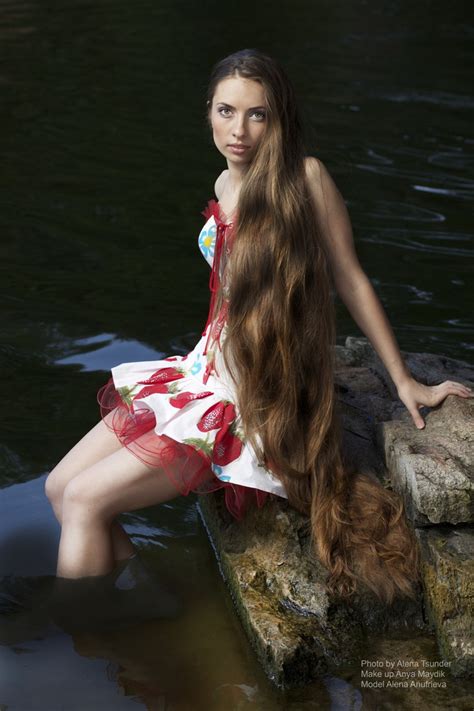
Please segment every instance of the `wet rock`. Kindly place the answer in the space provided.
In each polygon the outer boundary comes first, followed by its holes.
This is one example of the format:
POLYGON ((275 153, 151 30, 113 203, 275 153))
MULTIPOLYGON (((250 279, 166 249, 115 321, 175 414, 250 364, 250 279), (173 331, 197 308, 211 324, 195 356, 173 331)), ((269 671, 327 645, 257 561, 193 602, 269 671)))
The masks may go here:
MULTIPOLYGON (((382 688, 364 689, 362 709, 376 709, 434 711, 465 711, 472 709, 473 687, 471 680, 453 677, 450 671, 451 663, 439 660, 436 640, 431 636, 409 631, 389 637, 371 635, 368 641, 366 656, 368 662, 382 662, 383 666, 379 677, 383 684, 382 688)), ((371 666, 361 663, 359 676, 356 685, 359 689, 364 678, 361 673, 371 666)))
POLYGON ((329 603, 322 586, 326 573, 317 560, 302 554, 305 544, 304 519, 282 501, 282 507, 276 500, 269 500, 260 511, 251 510, 242 522, 233 521, 223 503, 222 491, 213 496, 201 496, 199 503, 200 512, 215 550, 223 576, 227 584, 244 628, 268 676, 279 686, 302 684, 326 672, 331 661, 337 660, 339 647, 343 648, 347 659, 360 640, 361 626, 348 615, 339 627, 328 629, 329 603), (235 546, 235 538, 239 538, 239 547, 235 546))
POLYGON ((453 676, 469 676, 474 674, 474 562, 473 558, 474 546, 474 532, 466 528, 454 529, 447 527, 418 529, 417 534, 423 554, 423 575, 426 607, 429 619, 436 631, 439 648, 443 658, 450 662, 450 671, 453 676))
MULTIPOLYGON (((199 497, 199 510, 242 623, 268 676, 279 686, 294 686, 304 684, 357 658, 367 643, 367 635, 423 629, 436 632, 440 651, 458 676, 471 674, 472 650, 467 643, 467 625, 472 616, 472 568, 466 562, 468 544, 472 545, 472 529, 463 526, 463 546, 453 544, 457 535, 450 528, 449 566, 432 542, 438 534, 434 524, 446 523, 455 524, 472 522, 473 504, 473 401, 450 396, 439 407, 427 412, 425 430, 417 430, 404 406, 399 400, 386 370, 366 338, 348 338, 344 346, 336 346, 336 383, 345 457, 360 470, 370 472, 385 486, 391 486, 403 496, 408 519, 417 527, 423 561, 424 601, 430 616, 424 615, 422 593, 417 601, 398 601, 390 607, 383 606, 369 593, 356 595, 349 604, 336 603, 323 592, 327 573, 310 549, 309 522, 279 497, 271 498, 261 510, 250 510, 242 522, 235 521, 224 506, 222 491, 199 497), (457 586, 459 594, 449 608, 445 571, 450 569, 450 584, 457 586), (456 610, 450 618, 444 617, 447 608, 456 610)), ((421 382, 431 385, 452 378, 468 384, 474 383, 474 367, 442 356, 404 353, 404 357, 414 377, 421 382)))
POLYGON ((412 626, 422 626, 421 603, 398 603, 389 610, 368 597, 360 596, 349 605, 331 602, 324 589, 327 572, 311 552, 306 519, 284 501, 276 498, 268 500, 263 508, 250 510, 242 522, 235 521, 224 506, 222 490, 211 496, 201 496, 199 502, 200 513, 215 551, 222 574, 228 586, 242 624, 268 676, 279 687, 297 686, 308 683, 330 670, 353 661, 360 655, 365 631, 371 629, 404 628, 408 619, 412 626))

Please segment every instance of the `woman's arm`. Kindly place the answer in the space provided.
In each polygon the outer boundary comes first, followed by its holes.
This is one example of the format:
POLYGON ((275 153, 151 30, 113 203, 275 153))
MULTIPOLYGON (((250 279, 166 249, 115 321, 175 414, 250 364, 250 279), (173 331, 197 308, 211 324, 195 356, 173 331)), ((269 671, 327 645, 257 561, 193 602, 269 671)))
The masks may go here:
POLYGON ((308 184, 316 206, 321 234, 325 242, 336 289, 357 324, 369 339, 388 371, 397 389, 400 398, 408 408, 416 425, 423 428, 424 423, 417 409, 423 405, 435 406, 450 393, 470 397, 470 390, 461 384, 448 381, 436 386, 424 386, 413 379, 402 357, 392 329, 381 303, 367 276, 360 265, 355 249, 350 218, 342 196, 326 168, 317 158, 306 158, 308 184))
POLYGON ((410 375, 402 357, 392 329, 384 310, 367 276, 360 265, 355 249, 351 224, 348 212, 342 196, 322 162, 316 159, 307 162, 309 173, 309 184, 315 199, 320 220, 320 232, 326 243, 327 251, 336 289, 357 324, 366 335, 385 365, 397 389, 410 375))

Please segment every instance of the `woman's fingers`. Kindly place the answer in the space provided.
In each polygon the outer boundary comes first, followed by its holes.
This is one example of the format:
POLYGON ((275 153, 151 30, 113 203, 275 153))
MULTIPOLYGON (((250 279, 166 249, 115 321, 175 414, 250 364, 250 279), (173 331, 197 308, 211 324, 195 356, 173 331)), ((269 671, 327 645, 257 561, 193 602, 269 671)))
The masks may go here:
POLYGON ((401 397, 411 416, 415 425, 419 429, 425 428, 425 423, 419 411, 423 406, 434 407, 441 403, 448 395, 454 395, 466 398, 474 396, 472 389, 465 385, 456 381, 448 380, 433 386, 426 386, 416 382, 416 388, 412 388, 410 392, 405 392, 401 397))
POLYGON ((453 381, 448 380, 441 384, 449 393, 455 394, 459 394, 465 397, 472 397, 474 394, 471 388, 461 383, 453 381))
POLYGON ((474 396, 472 389, 458 382, 448 380, 433 387, 433 391, 436 391, 436 405, 446 397, 451 394, 466 398, 474 396))
POLYGON ((418 429, 422 429, 425 427, 425 423, 417 407, 408 408, 411 415, 415 425, 418 429))

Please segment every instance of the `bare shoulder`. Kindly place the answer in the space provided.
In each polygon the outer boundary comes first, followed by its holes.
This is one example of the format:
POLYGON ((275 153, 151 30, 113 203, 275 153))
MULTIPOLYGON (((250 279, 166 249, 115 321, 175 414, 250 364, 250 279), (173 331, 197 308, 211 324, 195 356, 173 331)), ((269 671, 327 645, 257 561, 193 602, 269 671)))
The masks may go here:
POLYGON ((339 207, 344 204, 343 198, 328 170, 321 160, 312 156, 305 157, 305 164, 307 183, 311 193, 317 205, 330 210, 333 208, 339 207))
POLYGON ((306 181, 311 194, 316 203, 320 205, 323 198, 323 188, 322 184, 324 167, 321 161, 317 158, 313 156, 305 156, 305 169, 306 181))
POLYGON ((214 187, 214 191, 217 198, 219 200, 221 196, 224 183, 227 175, 229 171, 226 169, 219 175, 215 183, 214 187))
POLYGON ((331 177, 326 167, 320 159, 313 156, 305 156, 305 164, 306 176, 309 186, 312 190, 312 192, 318 191, 322 191, 323 187, 323 184, 329 181, 333 182, 331 177))
POLYGON ((319 233, 326 246, 329 259, 332 268, 336 283, 342 285, 350 282, 355 283, 356 276, 360 275, 361 271, 354 245, 351 221, 344 199, 335 182, 322 161, 313 157, 307 157, 305 163, 307 184, 310 195, 314 202, 316 218, 320 229, 319 233))
POLYGON ((320 179, 320 169, 321 164, 320 160, 313 156, 306 156, 304 160, 305 162, 306 177, 312 182, 320 179))

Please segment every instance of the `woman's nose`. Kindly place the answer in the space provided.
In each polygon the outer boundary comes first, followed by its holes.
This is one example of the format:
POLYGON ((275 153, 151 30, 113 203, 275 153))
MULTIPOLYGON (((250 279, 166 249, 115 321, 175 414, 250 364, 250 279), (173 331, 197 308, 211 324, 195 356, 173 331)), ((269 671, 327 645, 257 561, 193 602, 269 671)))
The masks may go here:
POLYGON ((246 131, 245 126, 245 119, 244 117, 238 118, 237 116, 236 121, 234 126, 233 135, 237 137, 240 137, 244 135, 246 131))

